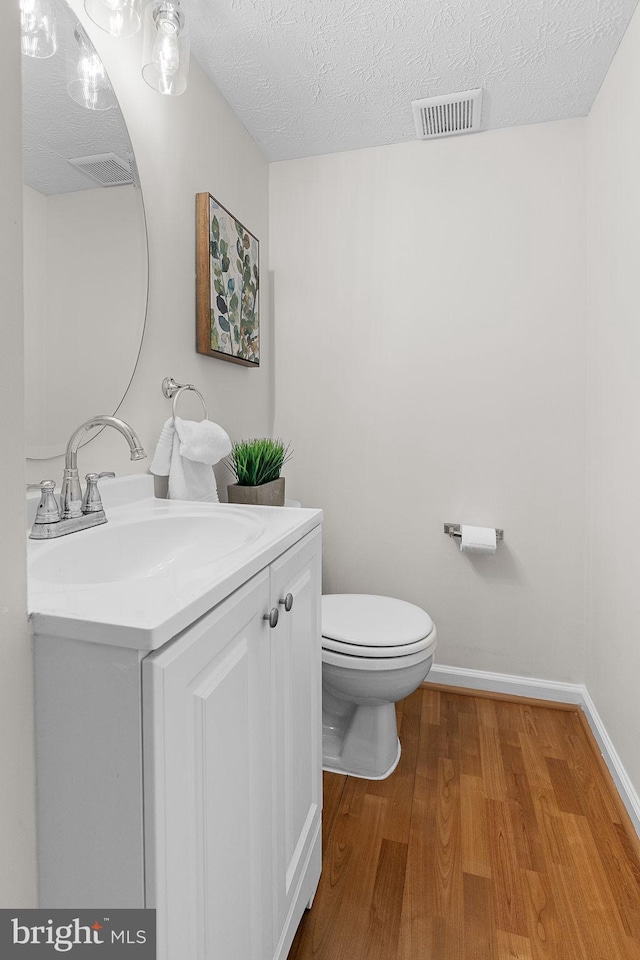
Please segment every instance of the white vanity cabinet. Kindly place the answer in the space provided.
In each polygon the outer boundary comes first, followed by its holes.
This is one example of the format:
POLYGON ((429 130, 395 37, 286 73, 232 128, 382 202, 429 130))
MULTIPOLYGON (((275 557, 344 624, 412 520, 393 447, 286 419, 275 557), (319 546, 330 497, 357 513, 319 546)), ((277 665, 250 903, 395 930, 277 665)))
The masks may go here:
POLYGON ((158 908, 158 959, 203 958, 234 960, 285 960, 303 909, 313 895, 320 875, 321 768, 320 670, 319 533, 308 536, 180 636, 142 662, 145 754, 145 818, 147 834, 147 903, 158 908), (271 628, 268 618, 272 609, 278 609, 278 624, 271 628), (290 611, 284 609, 287 593, 294 600, 290 611))
POLYGON ((319 519, 310 518, 297 538, 291 533, 280 554, 273 548, 265 565, 256 564, 227 596, 169 640, 151 651, 137 649, 133 641, 120 647, 113 632, 105 642, 64 634, 65 625, 34 631, 40 904, 49 907, 156 907, 159 960, 285 960, 303 911, 315 893, 321 870, 321 539, 319 519), (264 618, 277 608, 277 626, 264 618))

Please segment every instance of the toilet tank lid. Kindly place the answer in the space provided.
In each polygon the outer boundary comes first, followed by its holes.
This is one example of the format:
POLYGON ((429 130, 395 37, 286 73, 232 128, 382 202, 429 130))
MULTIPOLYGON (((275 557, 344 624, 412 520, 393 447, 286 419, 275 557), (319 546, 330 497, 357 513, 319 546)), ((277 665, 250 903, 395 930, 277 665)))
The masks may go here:
POLYGON ((334 594, 322 596, 322 635, 334 640, 371 647, 403 646, 427 637, 434 630, 434 624, 428 614, 418 606, 399 599, 383 596, 360 594, 334 594))

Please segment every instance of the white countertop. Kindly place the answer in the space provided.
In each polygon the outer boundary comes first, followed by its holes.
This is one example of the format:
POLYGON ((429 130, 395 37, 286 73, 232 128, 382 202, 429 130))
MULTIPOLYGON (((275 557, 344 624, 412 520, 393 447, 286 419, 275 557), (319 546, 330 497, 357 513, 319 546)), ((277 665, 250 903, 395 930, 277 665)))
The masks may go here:
MULTIPOLYGON (((28 540, 28 605, 33 634, 40 637, 62 637, 127 647, 148 651, 156 649, 186 628, 322 522, 322 510, 282 507, 254 507, 156 499, 153 494, 153 477, 146 474, 101 481, 101 494, 109 523, 48 541, 28 540), (132 579, 85 583, 50 582, 34 577, 33 571, 64 539, 83 538, 83 547, 100 551, 110 524, 116 526, 142 520, 162 522, 163 518, 181 516, 203 521, 203 536, 210 536, 217 517, 229 517, 231 512, 245 515, 252 530, 250 539, 222 557, 209 562, 205 559, 184 568, 178 560, 167 568, 132 579)), ((33 516, 35 499, 31 497, 29 514, 33 516)))

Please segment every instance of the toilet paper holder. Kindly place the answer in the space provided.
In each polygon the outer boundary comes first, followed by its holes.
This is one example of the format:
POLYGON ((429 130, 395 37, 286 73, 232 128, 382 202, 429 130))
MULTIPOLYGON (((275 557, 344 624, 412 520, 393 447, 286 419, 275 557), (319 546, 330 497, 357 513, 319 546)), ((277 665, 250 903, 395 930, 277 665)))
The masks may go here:
MULTIPOLYGON (((455 523, 448 523, 444 522, 444 533, 453 538, 461 538, 462 535, 461 530, 461 524, 455 523)), ((496 541, 503 540, 504 538, 504 533, 503 529, 496 529, 496 541)))

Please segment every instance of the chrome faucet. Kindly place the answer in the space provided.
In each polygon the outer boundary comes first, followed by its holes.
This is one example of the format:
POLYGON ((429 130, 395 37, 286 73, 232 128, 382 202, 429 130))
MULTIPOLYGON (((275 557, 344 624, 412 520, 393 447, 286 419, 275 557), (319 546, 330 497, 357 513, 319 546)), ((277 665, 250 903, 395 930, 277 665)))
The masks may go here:
POLYGON ((77 455, 80 444, 86 433, 95 427, 110 426, 121 432, 129 444, 131 460, 144 459, 146 455, 139 439, 131 427, 124 421, 116 417, 99 415, 88 419, 74 431, 67 444, 59 508, 54 495, 55 482, 47 480, 40 483, 41 497, 30 536, 34 539, 50 539, 107 522, 97 485, 99 478, 116 475, 110 471, 99 474, 91 473, 86 475, 86 488, 83 496, 77 469, 77 455))

